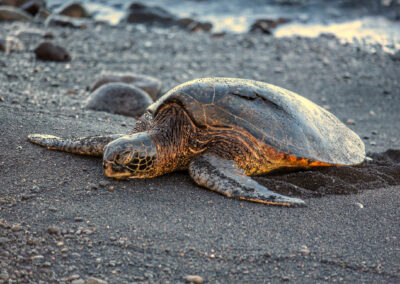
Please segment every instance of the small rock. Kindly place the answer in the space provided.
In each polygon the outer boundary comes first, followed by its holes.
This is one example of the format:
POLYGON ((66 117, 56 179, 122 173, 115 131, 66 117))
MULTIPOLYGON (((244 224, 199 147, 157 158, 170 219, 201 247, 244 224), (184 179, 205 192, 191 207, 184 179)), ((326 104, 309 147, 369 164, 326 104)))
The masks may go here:
POLYGON ((74 280, 70 283, 73 284, 85 284, 85 281, 82 279, 77 279, 75 280, 74 280))
POLYGON ((308 247, 304 245, 304 247, 303 245, 299 251, 301 253, 305 255, 311 254, 310 253, 310 251, 308 247))
POLYGON ((88 11, 78 2, 70 2, 59 8, 57 12, 56 13, 60 15, 67 16, 73 18, 90 18, 90 15, 88 11))
POLYGON ((364 205, 360 203, 356 202, 355 205, 362 209, 363 207, 364 209, 364 205))
POLYGON ((90 277, 86 279, 86 284, 107 284, 108 282, 104 280, 98 278, 90 277))
POLYGON ((21 224, 16 224, 12 225, 11 229, 13 232, 17 232, 22 230, 22 228, 21 224))
POLYGON ((376 113, 372 110, 370 110, 369 113, 371 116, 376 116, 376 113))
POLYGON ((51 225, 47 230, 49 234, 60 234, 60 228, 55 225, 51 225))
POLYGON ((347 72, 346 71, 343 75, 343 78, 346 79, 350 79, 351 77, 351 75, 347 72))
POLYGON ((44 262, 42 266, 45 267, 51 267, 51 263, 47 261, 45 262, 44 262))
POLYGON ((9 276, 8 272, 4 269, 3 269, 0 274, 0 279, 4 281, 4 282, 2 282, 3 284, 6 280, 7 282, 9 278, 9 276))
POLYGON ((23 3, 18 7, 23 10, 29 14, 33 16, 37 15, 39 12, 39 11, 44 9, 45 5, 45 1, 43 0, 29 0, 25 1, 22 1, 25 3, 23 3))
POLYGON ((104 85, 110 83, 119 82, 123 83, 132 84, 137 87, 141 89, 150 95, 154 100, 158 98, 159 92, 160 94, 162 84, 161 81, 153 77, 145 75, 132 73, 103 73, 90 88, 91 92, 95 91, 95 90, 104 85))
POLYGON ((279 25, 286 23, 290 21, 289 19, 281 18, 276 19, 278 20, 264 19, 260 19, 255 22, 250 28, 250 32, 261 32, 265 34, 272 34, 272 30, 276 28, 279 25))
POLYGON ((94 190, 98 189, 98 186, 96 184, 92 183, 88 183, 87 189, 91 189, 94 190))
POLYGON ((132 85, 121 83, 110 83, 101 87, 91 94, 85 102, 86 108, 94 110, 102 111, 134 117, 140 117, 153 102, 153 101, 149 95, 140 89, 132 85))
POLYGON ((42 255, 37 255, 33 257, 32 260, 35 265, 37 265, 41 264, 44 260, 44 256, 42 255))
POLYGON ((28 14, 21 9, 15 7, 9 6, 0 6, 0 22, 5 21, 20 21, 31 22, 33 18, 28 14))
POLYGON ((203 31, 207 32, 211 30, 213 25, 209 22, 200 22, 191 18, 182 18, 178 20, 178 25, 183 28, 189 31, 194 32, 203 31))
POLYGON ((75 217, 74 220, 76 222, 82 222, 83 220, 83 218, 81 217, 75 217))
POLYGON ((49 211, 54 212, 58 211, 57 210, 57 208, 53 207, 49 207, 49 211))
POLYGON ((10 241, 8 238, 4 237, 0 237, 0 246, 3 246, 10 241))
POLYGON ((372 146, 376 146, 376 142, 375 141, 371 141, 370 144, 372 146))
POLYGON ((42 190, 36 185, 34 185, 31 190, 33 192, 38 193, 42 190))
POLYGON ((105 187, 106 186, 110 184, 108 183, 110 182, 106 181, 103 180, 99 182, 99 184, 101 187, 105 187))
POLYGON ((353 119, 349 119, 345 122, 349 125, 355 125, 355 120, 353 119))
POLYGON ((184 277, 184 279, 186 282, 198 284, 204 283, 202 282, 204 281, 202 277, 198 275, 188 275, 184 277))
POLYGON ((126 16, 124 20, 129 23, 141 23, 150 25, 155 24, 165 26, 170 26, 176 24, 177 17, 161 7, 155 6, 152 7, 144 5, 140 3, 132 3, 129 7, 126 16))
POLYGON ((378 134, 378 131, 374 130, 373 131, 372 129, 371 134, 376 135, 378 134))
POLYGON ((67 51, 62 47, 57 45, 55 45, 49 42, 43 42, 34 50, 37 58, 41 60, 48 61, 66 62, 71 60, 71 58, 67 51))

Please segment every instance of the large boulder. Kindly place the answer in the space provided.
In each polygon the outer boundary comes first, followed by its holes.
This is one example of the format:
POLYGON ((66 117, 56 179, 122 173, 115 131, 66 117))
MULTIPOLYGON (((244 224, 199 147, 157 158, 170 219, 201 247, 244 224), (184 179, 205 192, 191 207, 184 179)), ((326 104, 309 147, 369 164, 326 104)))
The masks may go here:
POLYGON ((93 92, 97 89, 106 84, 116 82, 131 84, 141 89, 150 95, 152 99, 156 100, 161 90, 161 85, 162 85, 161 81, 153 77, 145 75, 132 73, 124 73, 111 72, 107 73, 104 73, 99 76, 90 88, 90 91, 93 92))
POLYGON ((130 5, 128 9, 127 14, 124 20, 129 23, 137 23, 150 24, 148 25, 155 24, 165 26, 169 26, 177 24, 177 17, 166 10, 160 7, 156 6, 152 6, 152 7, 144 5, 140 3, 135 2, 130 5))
POLYGON ((140 117, 153 102, 150 96, 145 92, 137 87, 129 84, 119 83, 110 83, 102 86, 92 93, 85 102, 85 107, 89 109, 108 112, 111 113, 134 117, 136 118, 140 117))

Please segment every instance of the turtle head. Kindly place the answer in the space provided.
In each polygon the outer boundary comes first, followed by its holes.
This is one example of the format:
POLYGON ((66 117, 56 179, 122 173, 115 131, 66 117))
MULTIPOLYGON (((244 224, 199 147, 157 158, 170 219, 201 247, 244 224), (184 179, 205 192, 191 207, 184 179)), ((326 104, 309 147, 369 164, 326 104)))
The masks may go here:
POLYGON ((105 148, 103 159, 103 170, 106 176, 114 178, 142 178, 153 177, 157 175, 157 150, 156 146, 147 133, 143 132, 127 136, 124 136, 115 140, 108 144, 105 148))

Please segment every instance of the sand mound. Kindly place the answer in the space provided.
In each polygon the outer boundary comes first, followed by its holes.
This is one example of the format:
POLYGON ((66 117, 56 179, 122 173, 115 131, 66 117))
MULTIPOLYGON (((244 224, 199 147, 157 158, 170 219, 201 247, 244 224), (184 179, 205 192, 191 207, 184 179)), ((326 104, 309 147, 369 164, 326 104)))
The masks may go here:
POLYGON ((355 167, 335 167, 321 168, 310 170, 302 170, 294 172, 276 172, 266 176, 260 177, 256 177, 257 181, 274 191, 289 195, 295 195, 305 197, 311 197, 322 196, 326 194, 346 194, 357 193, 363 190, 381 188, 400 184, 400 150, 390 149, 382 153, 368 153, 368 157, 373 159, 355 167))

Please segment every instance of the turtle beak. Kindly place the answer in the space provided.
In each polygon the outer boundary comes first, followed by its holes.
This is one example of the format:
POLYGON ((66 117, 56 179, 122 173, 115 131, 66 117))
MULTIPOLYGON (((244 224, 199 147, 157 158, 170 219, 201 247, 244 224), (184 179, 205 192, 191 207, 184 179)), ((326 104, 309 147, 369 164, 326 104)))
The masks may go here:
POLYGON ((108 177, 119 179, 122 179, 130 177, 132 174, 129 170, 122 166, 117 164, 114 162, 107 161, 103 161, 103 170, 104 174, 108 177))

